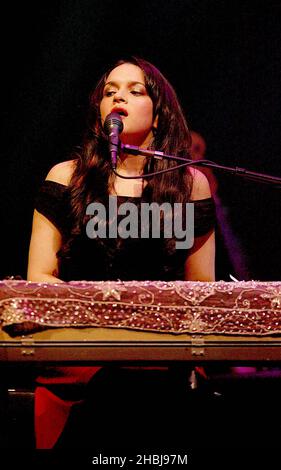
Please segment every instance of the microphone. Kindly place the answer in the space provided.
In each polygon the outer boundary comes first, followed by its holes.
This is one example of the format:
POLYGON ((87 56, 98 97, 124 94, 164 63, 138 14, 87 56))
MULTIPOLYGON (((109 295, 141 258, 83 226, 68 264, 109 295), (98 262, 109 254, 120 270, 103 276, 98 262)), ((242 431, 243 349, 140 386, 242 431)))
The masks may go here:
POLYGON ((112 167, 115 171, 117 164, 117 158, 119 143, 119 135, 123 130, 123 124, 122 120, 120 116, 117 112, 112 112, 106 116, 104 124, 104 130, 109 140, 109 150, 111 154, 111 159, 112 167))

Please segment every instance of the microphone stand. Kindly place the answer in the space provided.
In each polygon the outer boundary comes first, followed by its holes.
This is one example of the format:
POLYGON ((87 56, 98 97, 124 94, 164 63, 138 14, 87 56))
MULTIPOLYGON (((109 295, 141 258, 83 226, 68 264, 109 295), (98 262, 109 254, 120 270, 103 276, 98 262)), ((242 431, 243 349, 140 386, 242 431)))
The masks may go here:
POLYGON ((242 168, 238 167, 229 167, 224 165, 220 165, 212 161, 204 159, 202 160, 191 160, 184 157, 175 156, 166 154, 160 151, 151 150, 143 149, 137 146, 121 144, 121 148, 122 152, 135 155, 139 155, 144 156, 153 157, 160 160, 164 158, 173 160, 184 164, 179 166, 203 166, 210 167, 216 169, 225 171, 233 174, 237 176, 241 176, 248 179, 264 183, 279 185, 281 186, 281 178, 275 176, 259 173, 242 168))

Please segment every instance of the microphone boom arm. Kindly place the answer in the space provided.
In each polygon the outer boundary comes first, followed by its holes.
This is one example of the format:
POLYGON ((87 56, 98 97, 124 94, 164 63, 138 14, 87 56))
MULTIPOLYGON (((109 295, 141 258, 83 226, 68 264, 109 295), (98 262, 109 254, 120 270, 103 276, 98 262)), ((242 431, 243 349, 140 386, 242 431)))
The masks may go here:
POLYGON ((230 167, 218 164, 212 161, 204 159, 195 161, 196 160, 187 159, 184 157, 175 156, 166 154, 160 151, 154 150, 143 149, 137 146, 121 144, 121 148, 122 152, 135 155, 139 155, 144 156, 153 157, 157 159, 169 159, 184 163, 188 166, 203 166, 225 171, 233 174, 237 176, 241 176, 254 181, 279 185, 281 186, 281 178, 275 176, 259 173, 242 168, 238 167, 230 167))

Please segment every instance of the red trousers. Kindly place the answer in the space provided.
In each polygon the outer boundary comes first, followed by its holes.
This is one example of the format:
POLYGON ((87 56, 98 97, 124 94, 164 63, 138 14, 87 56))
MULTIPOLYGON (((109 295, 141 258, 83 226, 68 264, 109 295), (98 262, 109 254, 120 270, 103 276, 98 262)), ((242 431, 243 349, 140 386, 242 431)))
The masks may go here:
POLYGON ((36 449, 49 449, 53 447, 61 434, 63 430, 71 410, 72 406, 80 400, 63 399, 56 395, 52 390, 52 386, 82 384, 87 384, 92 377, 101 367, 85 367, 71 366, 67 367, 46 368, 46 373, 37 378, 37 386, 35 390, 35 427, 36 449))

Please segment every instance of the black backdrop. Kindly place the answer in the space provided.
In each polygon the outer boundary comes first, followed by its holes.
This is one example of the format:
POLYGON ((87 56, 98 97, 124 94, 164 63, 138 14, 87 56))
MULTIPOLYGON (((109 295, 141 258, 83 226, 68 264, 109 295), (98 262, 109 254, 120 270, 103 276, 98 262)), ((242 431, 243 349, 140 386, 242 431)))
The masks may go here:
MULTIPOLYGON (((52 165, 69 158, 69 153, 73 146, 79 143, 89 92, 110 61, 130 54, 140 55, 156 64, 175 86, 191 126, 203 134, 208 144, 208 158, 222 164, 241 167, 281 177, 281 150, 280 127, 281 93, 281 0, 145 0, 134 2, 106 0, 64 0, 35 2, 28 1, 19 3, 11 1, 2 4, 1 22, 2 108, 3 112, 1 198, 1 278, 10 275, 25 276, 34 197, 39 185, 52 165)), ((221 197, 227 209, 233 229, 241 243, 248 265, 249 279, 278 280, 281 256, 280 189, 217 172, 221 197)), ((229 266, 219 250, 219 278, 228 279, 229 266)))

